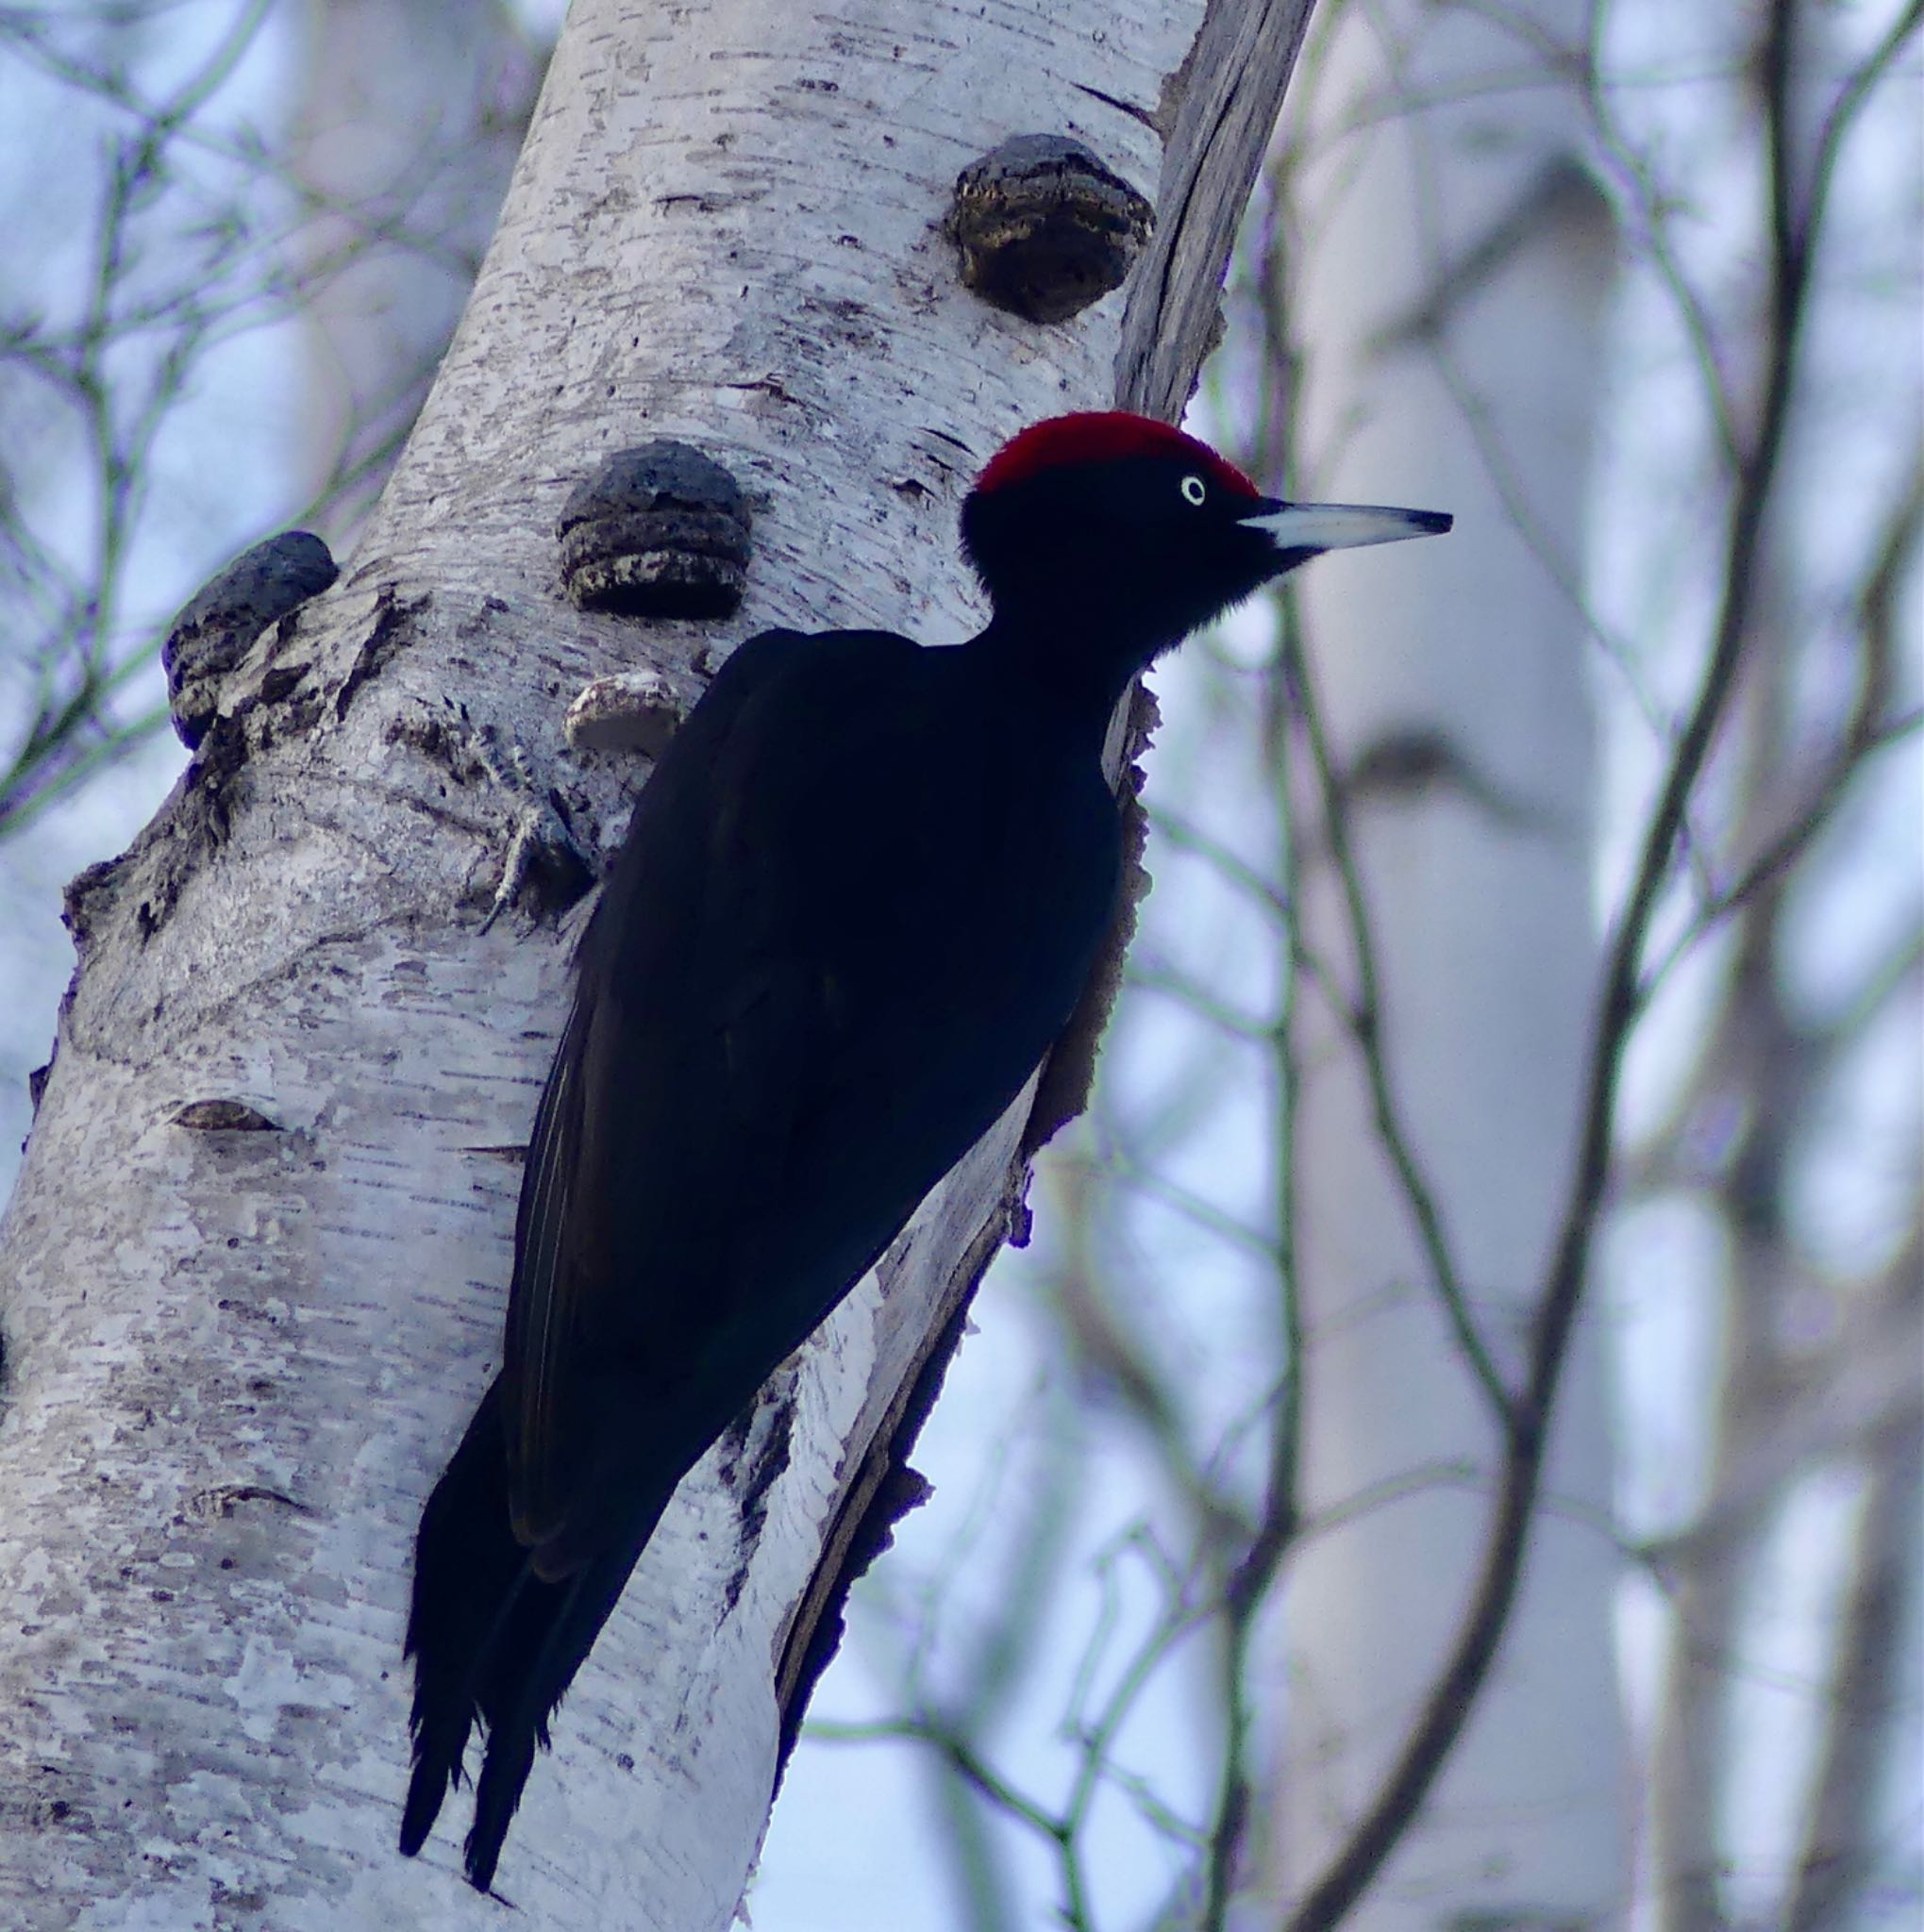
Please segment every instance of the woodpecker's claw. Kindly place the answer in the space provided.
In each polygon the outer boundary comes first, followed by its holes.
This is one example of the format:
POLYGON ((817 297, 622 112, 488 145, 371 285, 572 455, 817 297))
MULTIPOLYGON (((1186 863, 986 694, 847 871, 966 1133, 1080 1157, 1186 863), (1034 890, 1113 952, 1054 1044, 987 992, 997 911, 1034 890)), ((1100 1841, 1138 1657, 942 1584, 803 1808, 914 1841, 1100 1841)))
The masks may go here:
POLYGON ((510 739, 504 747, 500 730, 485 724, 475 732, 474 751, 487 775, 520 801, 497 888, 479 930, 486 933, 506 909, 532 898, 536 911, 563 912, 591 890, 597 869, 574 836, 562 800, 553 788, 538 788, 527 751, 518 739, 510 739))

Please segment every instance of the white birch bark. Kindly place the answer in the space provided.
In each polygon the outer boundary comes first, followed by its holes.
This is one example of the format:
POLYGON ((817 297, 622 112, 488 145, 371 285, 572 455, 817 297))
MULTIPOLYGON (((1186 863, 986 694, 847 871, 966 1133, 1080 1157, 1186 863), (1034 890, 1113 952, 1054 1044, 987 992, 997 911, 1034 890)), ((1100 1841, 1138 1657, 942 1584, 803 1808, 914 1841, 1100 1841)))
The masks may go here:
MULTIPOLYGON (((473 299, 408 450, 340 584, 243 668, 231 770, 185 778, 133 851, 75 900, 83 959, 0 1252, 7 1369, 0 1393, 0 1921, 16 1927, 447 1926, 494 1922, 456 1872, 464 1799, 415 1863, 393 1852, 406 1757, 402 1617, 418 1508, 496 1360, 520 1151, 560 1012, 569 937, 508 919, 477 931, 511 810, 446 736, 460 719, 513 729, 606 841, 619 826, 636 761, 563 753, 560 708, 589 675, 646 658, 691 696, 710 628, 584 618, 558 596, 553 521, 573 481, 604 451, 677 433, 724 457, 757 501, 757 557, 729 642, 766 624, 890 625, 933 641, 964 636, 979 618, 953 549, 954 511, 976 465, 1013 427, 1065 408, 1181 393, 1203 348, 1191 273, 1041 330, 964 294, 936 226, 957 168, 1015 131, 1073 133, 1158 200, 1183 187, 1159 244, 1223 225, 1255 164, 1222 142, 1260 65, 1236 35, 1292 10, 1144 0, 1090 8, 726 0, 702 8, 577 0, 473 299), (241 1101, 276 1131, 192 1130, 184 1104, 241 1101)), ((534 1924, 721 1927, 736 1907, 768 1812, 786 1636, 878 1430, 997 1238, 1019 1172, 1012 1115, 944 1188, 931 1210, 788 1374, 798 1418, 786 1466, 766 1467, 758 1537, 709 1461, 688 1485, 570 1695, 510 1840, 500 1886, 534 1924)))
MULTIPOLYGON (((1590 899, 1591 732, 1583 676, 1587 629, 1574 603, 1613 239, 1598 195, 1576 170, 1566 79, 1545 67, 1530 85, 1530 44, 1467 10, 1397 7, 1347 14, 1295 117, 1301 147, 1292 297, 1303 352, 1300 494, 1448 508, 1457 519, 1447 541, 1369 556, 1367 597, 1350 604, 1349 564, 1327 559, 1303 578, 1306 624, 1379 958, 1388 1082, 1481 1328, 1512 1385, 1570 1172, 1598 952, 1590 899)), ((1305 1355, 1304 1506, 1313 1530, 1291 1569, 1286 1640, 1287 1746, 1278 1783, 1282 1897, 1299 1899, 1329 1866, 1379 1787, 1464 1621, 1487 1527, 1498 1431, 1442 1309, 1346 1025, 1322 989, 1305 984, 1297 1182, 1305 1355), (1324 1531, 1317 1519, 1370 1502, 1324 1531)), ((1608 1925, 1625 1889, 1624 1761, 1613 1673, 1611 1497, 1601 1352, 1588 1326, 1578 1338, 1520 1602, 1492 1674, 1439 1781, 1360 1909, 1372 1932, 1608 1925)), ((1307 805, 1299 823, 1305 930, 1349 999, 1358 984, 1327 832, 1307 805)), ((1581 8, 1548 0, 1529 10, 1533 30, 1580 44, 1581 8)))

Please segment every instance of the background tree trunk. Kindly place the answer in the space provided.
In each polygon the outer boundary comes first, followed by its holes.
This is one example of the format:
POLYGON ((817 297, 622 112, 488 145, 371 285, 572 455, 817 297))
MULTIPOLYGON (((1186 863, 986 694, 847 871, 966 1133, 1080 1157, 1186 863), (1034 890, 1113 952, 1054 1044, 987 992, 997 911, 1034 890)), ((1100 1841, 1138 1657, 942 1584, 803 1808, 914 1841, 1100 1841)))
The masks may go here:
MULTIPOLYGON (((1330 974, 1303 985, 1297 1049, 1305 1539, 1287 1589, 1279 1892, 1298 1901, 1343 1850, 1378 1790, 1464 1620, 1486 1539, 1501 1434, 1482 1369, 1513 1388, 1572 1168, 1599 956, 1589 882, 1595 772, 1579 578, 1614 239, 1608 209, 1571 149, 1566 74, 1546 58, 1532 81, 1524 34, 1466 11, 1397 8, 1347 14, 1314 43, 1293 110, 1290 289, 1301 349, 1297 494, 1449 506, 1457 529, 1433 554, 1373 557, 1357 600, 1341 559, 1306 574, 1298 595, 1343 812, 1333 826, 1317 772, 1301 772, 1295 828, 1305 936, 1330 974), (1345 873, 1354 867, 1375 959, 1363 964, 1345 873), (1383 1132, 1367 1057, 1379 1048, 1395 1130, 1383 1132), (1437 1215, 1430 1241, 1405 1156, 1437 1215), (1464 83, 1504 73, 1498 93, 1464 83)), ((1373 1932, 1614 1924, 1630 1868, 1623 1797, 1628 1782, 1614 1670, 1611 1466, 1601 1347, 1586 1324, 1570 1361, 1521 1598, 1488 1683, 1438 1781, 1361 1909, 1373 1932)), ((1545 46, 1581 42, 1580 9, 1550 0, 1529 10, 1545 46)))
MULTIPOLYGON (((676 433, 724 456, 757 503, 757 562, 729 641, 765 624, 888 625, 940 641, 977 620, 953 543, 953 511, 978 463, 1017 425, 1071 406, 1178 406, 1204 350, 1216 273, 1298 38, 1302 8, 1144 4, 1084 9, 783 6, 730 0, 695 11, 577 0, 474 296, 404 458, 339 585, 259 649, 227 692, 227 720, 128 855, 76 880, 69 911, 82 962, 4 1239, 6 1374, 0 1414, 0 1773, 12 1828, 0 1836, 0 1906, 13 1925, 459 1924, 491 1913, 454 1876, 461 1806, 416 1864, 392 1853, 406 1749, 400 1628, 417 1509, 494 1362, 520 1151, 560 1011, 569 932, 479 924, 517 801, 487 777, 476 736, 511 731, 604 847, 620 826, 633 761, 562 752, 560 708, 587 677, 644 656, 692 699, 703 626, 636 627, 578 615, 557 595, 553 521, 572 483, 605 451, 676 433), (957 169, 1012 132, 1072 133, 1163 205, 1163 225, 1137 291, 1047 330, 1010 319, 962 291, 937 224, 957 169)), ((1019 1107, 945 1186, 930 1211, 763 1398, 745 1455, 690 1482, 568 1702, 510 1842, 502 1889, 535 1923, 721 1926, 733 1912, 764 1827, 795 1648, 839 1567, 855 1501, 889 1464, 902 1395, 998 1240, 1021 1175, 1019 1107), (760 1534, 745 1534, 738 1494, 754 1485, 760 1534)))
POLYGON ((496 220, 540 77, 540 54, 514 26, 506 0, 476 0, 453 8, 435 0, 304 0, 293 166, 316 210, 301 236, 312 292, 303 304, 304 449, 300 454, 310 494, 329 501, 329 533, 348 536, 370 508, 419 409, 459 319, 496 220))

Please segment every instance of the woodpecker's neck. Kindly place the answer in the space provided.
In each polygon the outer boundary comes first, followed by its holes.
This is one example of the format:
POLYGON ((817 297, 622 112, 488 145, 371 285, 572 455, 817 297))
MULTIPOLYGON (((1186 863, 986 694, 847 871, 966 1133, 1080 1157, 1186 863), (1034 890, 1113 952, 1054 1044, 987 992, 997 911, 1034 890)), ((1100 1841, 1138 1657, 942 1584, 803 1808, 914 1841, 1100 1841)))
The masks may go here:
POLYGON ((1012 620, 999 611, 966 647, 992 667, 995 677, 1013 701, 1054 720, 1080 747, 1098 755, 1117 704, 1132 680, 1172 641, 1132 637, 1122 624, 1093 625, 1087 617, 1065 608, 1051 612, 1040 623, 1033 614, 1012 620))

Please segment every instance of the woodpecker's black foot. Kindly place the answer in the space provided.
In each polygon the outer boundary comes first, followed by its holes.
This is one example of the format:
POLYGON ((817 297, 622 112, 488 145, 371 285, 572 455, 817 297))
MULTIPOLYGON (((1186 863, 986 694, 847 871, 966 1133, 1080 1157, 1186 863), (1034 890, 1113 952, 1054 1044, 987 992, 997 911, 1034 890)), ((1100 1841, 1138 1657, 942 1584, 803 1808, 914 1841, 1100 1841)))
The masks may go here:
POLYGON ((512 812, 501 874, 481 928, 485 931, 510 907, 536 920, 557 920, 587 894, 600 875, 596 859, 575 835, 566 800, 558 789, 538 783, 529 754, 515 736, 492 724, 475 722, 464 704, 446 697, 390 728, 391 741, 408 744, 446 770, 456 786, 485 779, 508 794, 512 812))
POLYGON ((497 888, 480 930, 486 932, 506 910, 517 907, 536 918, 558 918, 589 892, 597 875, 596 866, 574 836, 565 803, 557 789, 538 785, 526 746, 491 724, 474 728, 473 751, 484 773, 516 801, 516 814, 497 888))

